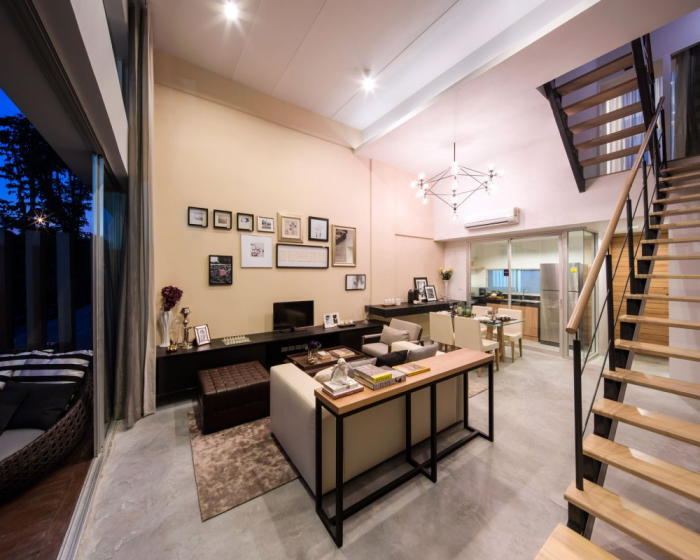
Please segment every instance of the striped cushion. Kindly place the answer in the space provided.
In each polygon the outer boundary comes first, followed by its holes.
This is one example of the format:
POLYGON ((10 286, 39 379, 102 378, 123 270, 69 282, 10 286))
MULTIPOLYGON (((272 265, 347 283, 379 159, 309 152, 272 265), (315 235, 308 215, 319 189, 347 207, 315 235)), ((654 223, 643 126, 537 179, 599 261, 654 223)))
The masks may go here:
POLYGON ((92 351, 86 350, 81 350, 63 353, 54 353, 42 351, 35 351, 12 355, 0 355, 0 376, 9 376, 18 381, 47 381, 76 382, 81 380, 92 364, 92 351))

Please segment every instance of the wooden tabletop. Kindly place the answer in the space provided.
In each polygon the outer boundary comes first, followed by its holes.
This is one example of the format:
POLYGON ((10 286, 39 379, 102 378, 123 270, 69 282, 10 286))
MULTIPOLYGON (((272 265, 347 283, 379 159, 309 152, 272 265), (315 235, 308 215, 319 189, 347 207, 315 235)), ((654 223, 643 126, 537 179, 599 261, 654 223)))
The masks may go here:
POLYGON ((337 415, 343 415, 363 407, 429 384, 463 370, 487 364, 493 360, 493 355, 469 349, 461 349, 417 362, 431 368, 429 371, 409 377, 405 381, 377 390, 366 388, 361 392, 334 400, 319 388, 315 390, 316 398, 337 415))

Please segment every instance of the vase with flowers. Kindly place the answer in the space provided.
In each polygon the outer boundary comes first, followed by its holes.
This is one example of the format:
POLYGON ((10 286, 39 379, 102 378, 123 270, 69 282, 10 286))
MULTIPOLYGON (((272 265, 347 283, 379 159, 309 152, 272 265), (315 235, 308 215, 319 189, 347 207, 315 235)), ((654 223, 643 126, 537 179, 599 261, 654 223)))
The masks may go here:
POLYGON ((171 345, 170 336, 171 327, 173 319, 172 310, 180 300, 184 292, 177 287, 171 286, 162 287, 161 294, 163 301, 159 319, 161 334, 161 347, 167 347, 171 345))
POLYGON ((448 287, 449 281, 452 277, 453 273, 454 272, 452 268, 446 269, 440 267, 439 272, 440 276, 444 283, 444 298, 445 302, 448 298, 448 287))
POLYGON ((311 340, 307 345, 308 350, 307 357, 309 364, 315 364, 318 360, 318 353, 322 346, 320 342, 315 340, 311 340))

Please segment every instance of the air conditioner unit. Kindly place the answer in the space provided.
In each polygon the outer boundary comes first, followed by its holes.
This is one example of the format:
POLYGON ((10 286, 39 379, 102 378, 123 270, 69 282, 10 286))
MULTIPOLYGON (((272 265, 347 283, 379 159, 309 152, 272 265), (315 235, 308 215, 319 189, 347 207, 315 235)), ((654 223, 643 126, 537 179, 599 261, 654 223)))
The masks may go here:
POLYGON ((520 209, 516 207, 508 210, 500 210, 479 216, 472 220, 465 223, 465 229, 473 229, 498 226, 503 225, 512 225, 519 224, 520 218, 520 209))

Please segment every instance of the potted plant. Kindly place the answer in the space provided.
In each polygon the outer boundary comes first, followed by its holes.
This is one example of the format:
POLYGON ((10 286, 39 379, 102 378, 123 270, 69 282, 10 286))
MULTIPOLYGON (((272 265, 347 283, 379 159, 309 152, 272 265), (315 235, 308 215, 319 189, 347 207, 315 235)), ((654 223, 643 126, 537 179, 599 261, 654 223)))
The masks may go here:
POLYGON ((449 281, 452 277, 453 273, 454 272, 452 268, 446 269, 440 267, 439 272, 440 276, 444 283, 444 300, 448 300, 448 285, 449 281))
POLYGON ((160 347, 166 347, 170 346, 170 330, 173 319, 172 310, 180 300, 184 292, 175 286, 167 286, 162 288, 161 292, 162 300, 162 309, 160 315, 161 341, 160 347))
POLYGON ((307 357, 309 363, 314 364, 318 359, 318 353, 322 346, 321 342, 314 340, 310 340, 307 345, 308 352, 307 357))

